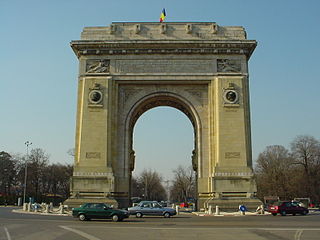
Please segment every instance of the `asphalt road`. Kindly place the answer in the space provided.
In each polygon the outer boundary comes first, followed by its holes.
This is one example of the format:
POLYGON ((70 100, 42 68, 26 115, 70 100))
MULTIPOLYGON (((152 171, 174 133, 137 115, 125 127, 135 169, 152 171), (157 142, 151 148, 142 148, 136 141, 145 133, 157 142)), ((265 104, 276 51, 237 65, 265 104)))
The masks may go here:
POLYGON ((206 216, 201 217, 188 214, 184 214, 167 219, 162 217, 146 217, 139 219, 132 216, 122 222, 115 223, 109 220, 94 220, 81 222, 71 217, 61 216, 48 216, 13 213, 11 207, 0 207, 0 240, 16 240, 20 239, 27 240, 81 240, 128 239, 133 240, 140 239, 144 240, 155 239, 195 240, 199 239, 203 240, 207 239, 238 240, 263 240, 267 239, 282 240, 303 240, 320 239, 320 214, 311 214, 304 216, 273 216, 269 215, 265 216, 226 216, 222 217, 206 216))

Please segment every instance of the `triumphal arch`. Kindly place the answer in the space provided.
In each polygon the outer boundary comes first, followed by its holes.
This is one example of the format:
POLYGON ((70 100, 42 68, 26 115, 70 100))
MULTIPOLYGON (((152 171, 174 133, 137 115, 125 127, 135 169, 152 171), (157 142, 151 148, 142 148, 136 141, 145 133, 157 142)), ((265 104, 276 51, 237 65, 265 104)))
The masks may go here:
POLYGON ((247 40, 245 29, 239 26, 225 27, 212 22, 169 22, 165 23, 143 22, 117 22, 105 27, 85 27, 81 35, 81 40, 71 41, 71 46, 79 60, 78 105, 77 110, 76 140, 74 169, 71 185, 71 195, 65 204, 74 205, 89 201, 102 201, 123 207, 129 205, 131 173, 135 166, 135 153, 133 147, 133 129, 138 118, 149 109, 159 106, 169 106, 184 112, 194 127, 194 149, 185 165, 192 165, 197 175, 198 207, 218 205, 224 208, 233 208, 242 203, 255 208, 260 202, 255 198, 256 186, 253 178, 251 148, 249 94, 248 69, 248 61, 257 44, 255 40, 247 40))

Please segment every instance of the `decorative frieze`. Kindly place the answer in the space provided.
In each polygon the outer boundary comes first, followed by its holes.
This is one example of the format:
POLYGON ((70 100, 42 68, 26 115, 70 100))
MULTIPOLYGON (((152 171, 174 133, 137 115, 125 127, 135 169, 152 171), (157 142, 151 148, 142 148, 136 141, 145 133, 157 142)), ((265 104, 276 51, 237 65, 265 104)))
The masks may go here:
POLYGON ((249 172, 215 172, 214 175, 216 177, 232 177, 230 176, 235 177, 233 176, 242 177, 249 177, 253 176, 253 173, 249 172))
POLYGON ((82 55, 132 55, 158 54, 174 55, 181 54, 209 54, 222 55, 220 54, 227 55, 238 55, 243 54, 248 55, 252 53, 248 49, 240 48, 234 47, 236 48, 215 48, 210 46, 202 48, 165 48, 167 49, 159 48, 149 48, 133 49, 136 47, 128 48, 125 47, 121 48, 116 48, 111 44, 102 49, 98 50, 91 47, 87 49, 82 49, 77 52, 78 57, 82 55))
POLYGON ((120 60, 116 61, 115 66, 115 72, 118 73, 191 73, 189 72, 196 73, 212 73, 214 70, 214 61, 210 60, 168 60, 157 60, 120 60))
POLYGON ((74 171, 73 176, 82 176, 84 177, 88 176, 92 176, 97 177, 97 176, 104 177, 113 177, 113 174, 108 172, 75 172, 74 171))

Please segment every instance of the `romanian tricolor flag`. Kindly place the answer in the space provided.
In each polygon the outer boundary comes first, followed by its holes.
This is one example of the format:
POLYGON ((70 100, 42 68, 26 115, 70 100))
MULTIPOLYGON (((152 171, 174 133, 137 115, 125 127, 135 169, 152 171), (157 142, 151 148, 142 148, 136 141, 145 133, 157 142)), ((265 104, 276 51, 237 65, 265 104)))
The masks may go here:
POLYGON ((160 16, 160 22, 163 22, 165 20, 166 16, 165 8, 163 8, 163 9, 160 16))

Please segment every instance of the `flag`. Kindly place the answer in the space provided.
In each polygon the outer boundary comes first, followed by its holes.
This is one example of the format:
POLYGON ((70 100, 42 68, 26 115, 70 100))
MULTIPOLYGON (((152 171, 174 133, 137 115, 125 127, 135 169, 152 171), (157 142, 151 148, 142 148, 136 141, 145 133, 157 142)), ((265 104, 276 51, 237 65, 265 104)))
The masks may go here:
POLYGON ((165 20, 166 16, 165 8, 163 8, 163 9, 160 16, 160 22, 163 22, 165 20))

